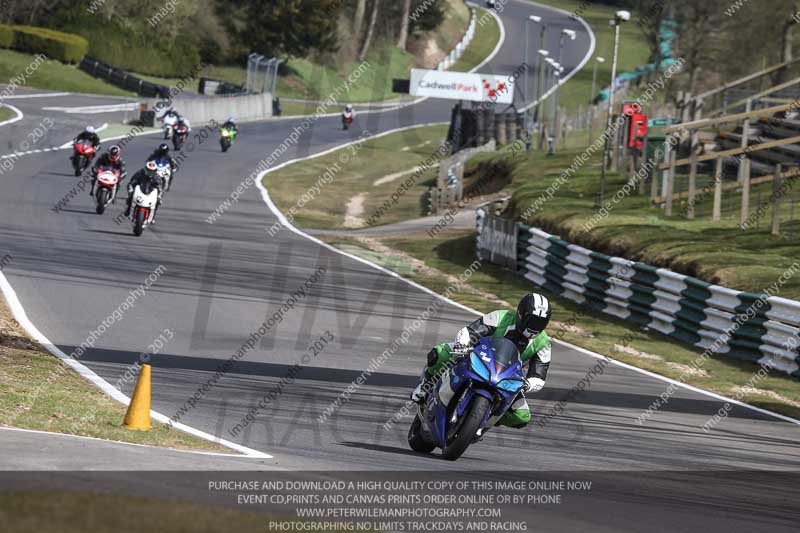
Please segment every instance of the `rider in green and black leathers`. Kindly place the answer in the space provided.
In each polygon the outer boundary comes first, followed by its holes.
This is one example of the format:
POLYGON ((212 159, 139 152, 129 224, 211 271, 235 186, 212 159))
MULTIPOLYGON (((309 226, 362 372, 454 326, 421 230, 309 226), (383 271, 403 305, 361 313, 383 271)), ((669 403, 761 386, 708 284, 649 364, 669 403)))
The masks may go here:
MULTIPOLYGON (((517 312, 500 310, 489 313, 478 319, 459 331, 455 343, 443 343, 436 346, 429 352, 426 366, 420 383, 412 394, 412 400, 422 402, 440 374, 454 354, 468 353, 481 337, 503 336, 515 343, 520 352, 523 365, 527 366, 525 392, 537 392, 544 387, 551 356, 551 341, 545 330, 551 318, 551 309, 548 299, 542 295, 533 293, 527 295, 520 301, 517 312)), ((521 392, 507 413, 499 420, 490 420, 489 427, 496 424, 517 428, 525 427, 531 420, 530 408, 521 392)))
POLYGON ((228 118, 224 124, 222 125, 222 129, 226 129, 233 130, 234 132, 238 133, 238 128, 233 118, 234 117, 228 117, 228 118))

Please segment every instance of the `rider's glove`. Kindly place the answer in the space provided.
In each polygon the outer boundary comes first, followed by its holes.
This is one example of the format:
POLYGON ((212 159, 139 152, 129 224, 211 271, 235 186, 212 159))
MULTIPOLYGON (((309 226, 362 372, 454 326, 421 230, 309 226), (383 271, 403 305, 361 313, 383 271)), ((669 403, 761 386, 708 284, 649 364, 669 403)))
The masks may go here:
POLYGON ((543 379, 536 377, 526 378, 526 383, 525 392, 535 393, 539 391, 544 387, 545 383, 543 379))

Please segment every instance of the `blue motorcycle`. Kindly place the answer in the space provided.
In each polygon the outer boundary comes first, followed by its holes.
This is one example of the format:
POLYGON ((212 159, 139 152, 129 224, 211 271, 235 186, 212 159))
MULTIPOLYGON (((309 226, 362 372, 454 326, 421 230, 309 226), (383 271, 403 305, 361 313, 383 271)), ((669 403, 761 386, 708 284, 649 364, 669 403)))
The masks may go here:
POLYGON ((172 168, 170 163, 167 159, 162 157, 155 160, 157 167, 157 173, 161 178, 164 185, 164 192, 168 191, 171 187, 172 175, 172 168))
POLYGON ((457 460, 475 440, 480 431, 481 436, 489 427, 489 419, 498 420, 506 413, 525 384, 519 351, 514 343, 503 337, 483 337, 467 357, 454 357, 446 370, 422 403, 408 433, 408 441, 411 448, 417 452, 430 453, 437 447, 442 449, 442 456, 449 460, 457 460))

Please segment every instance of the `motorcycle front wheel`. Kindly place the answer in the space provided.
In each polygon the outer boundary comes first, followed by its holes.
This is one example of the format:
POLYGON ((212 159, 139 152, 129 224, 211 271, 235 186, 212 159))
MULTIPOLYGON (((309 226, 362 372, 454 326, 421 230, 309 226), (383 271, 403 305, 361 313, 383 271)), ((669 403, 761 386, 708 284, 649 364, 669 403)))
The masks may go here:
POLYGON ((96 193, 96 213, 101 216, 104 213, 108 200, 109 191, 107 189, 100 187, 96 193))
POLYGON ((483 396, 475 395, 469 408, 458 422, 460 424, 453 433, 451 437, 449 434, 447 442, 442 452, 443 458, 453 461, 459 458, 466 450, 472 442, 485 417, 486 413, 491 407, 489 400, 483 396))
POLYGON ((421 429, 421 422, 419 418, 419 414, 417 414, 412 423, 408 433, 408 442, 411 449, 417 452, 424 453, 431 453, 436 447, 436 445, 429 442, 423 437, 421 429))
POLYGON ((145 218, 145 211, 141 209, 136 211, 134 218, 134 222, 133 231, 134 235, 138 237, 142 234, 144 228, 145 218))

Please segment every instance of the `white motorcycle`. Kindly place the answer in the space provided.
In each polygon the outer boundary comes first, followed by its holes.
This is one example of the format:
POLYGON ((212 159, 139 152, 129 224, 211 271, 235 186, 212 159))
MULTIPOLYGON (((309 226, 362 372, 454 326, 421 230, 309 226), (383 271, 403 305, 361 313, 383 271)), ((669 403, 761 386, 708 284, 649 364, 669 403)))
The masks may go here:
POLYGON ((172 172, 172 168, 169 162, 165 159, 161 158, 156 161, 157 169, 157 174, 161 179, 164 186, 164 192, 169 191, 171 186, 172 172))
POLYGON ((166 115, 162 118, 164 133, 164 139, 167 140, 169 139, 171 135, 173 130, 173 126, 177 123, 177 115, 166 115))
POLYGON ((133 208, 132 212, 133 230, 134 235, 140 236, 146 226, 152 223, 159 199, 159 190, 149 182, 135 187, 133 195, 133 208))

